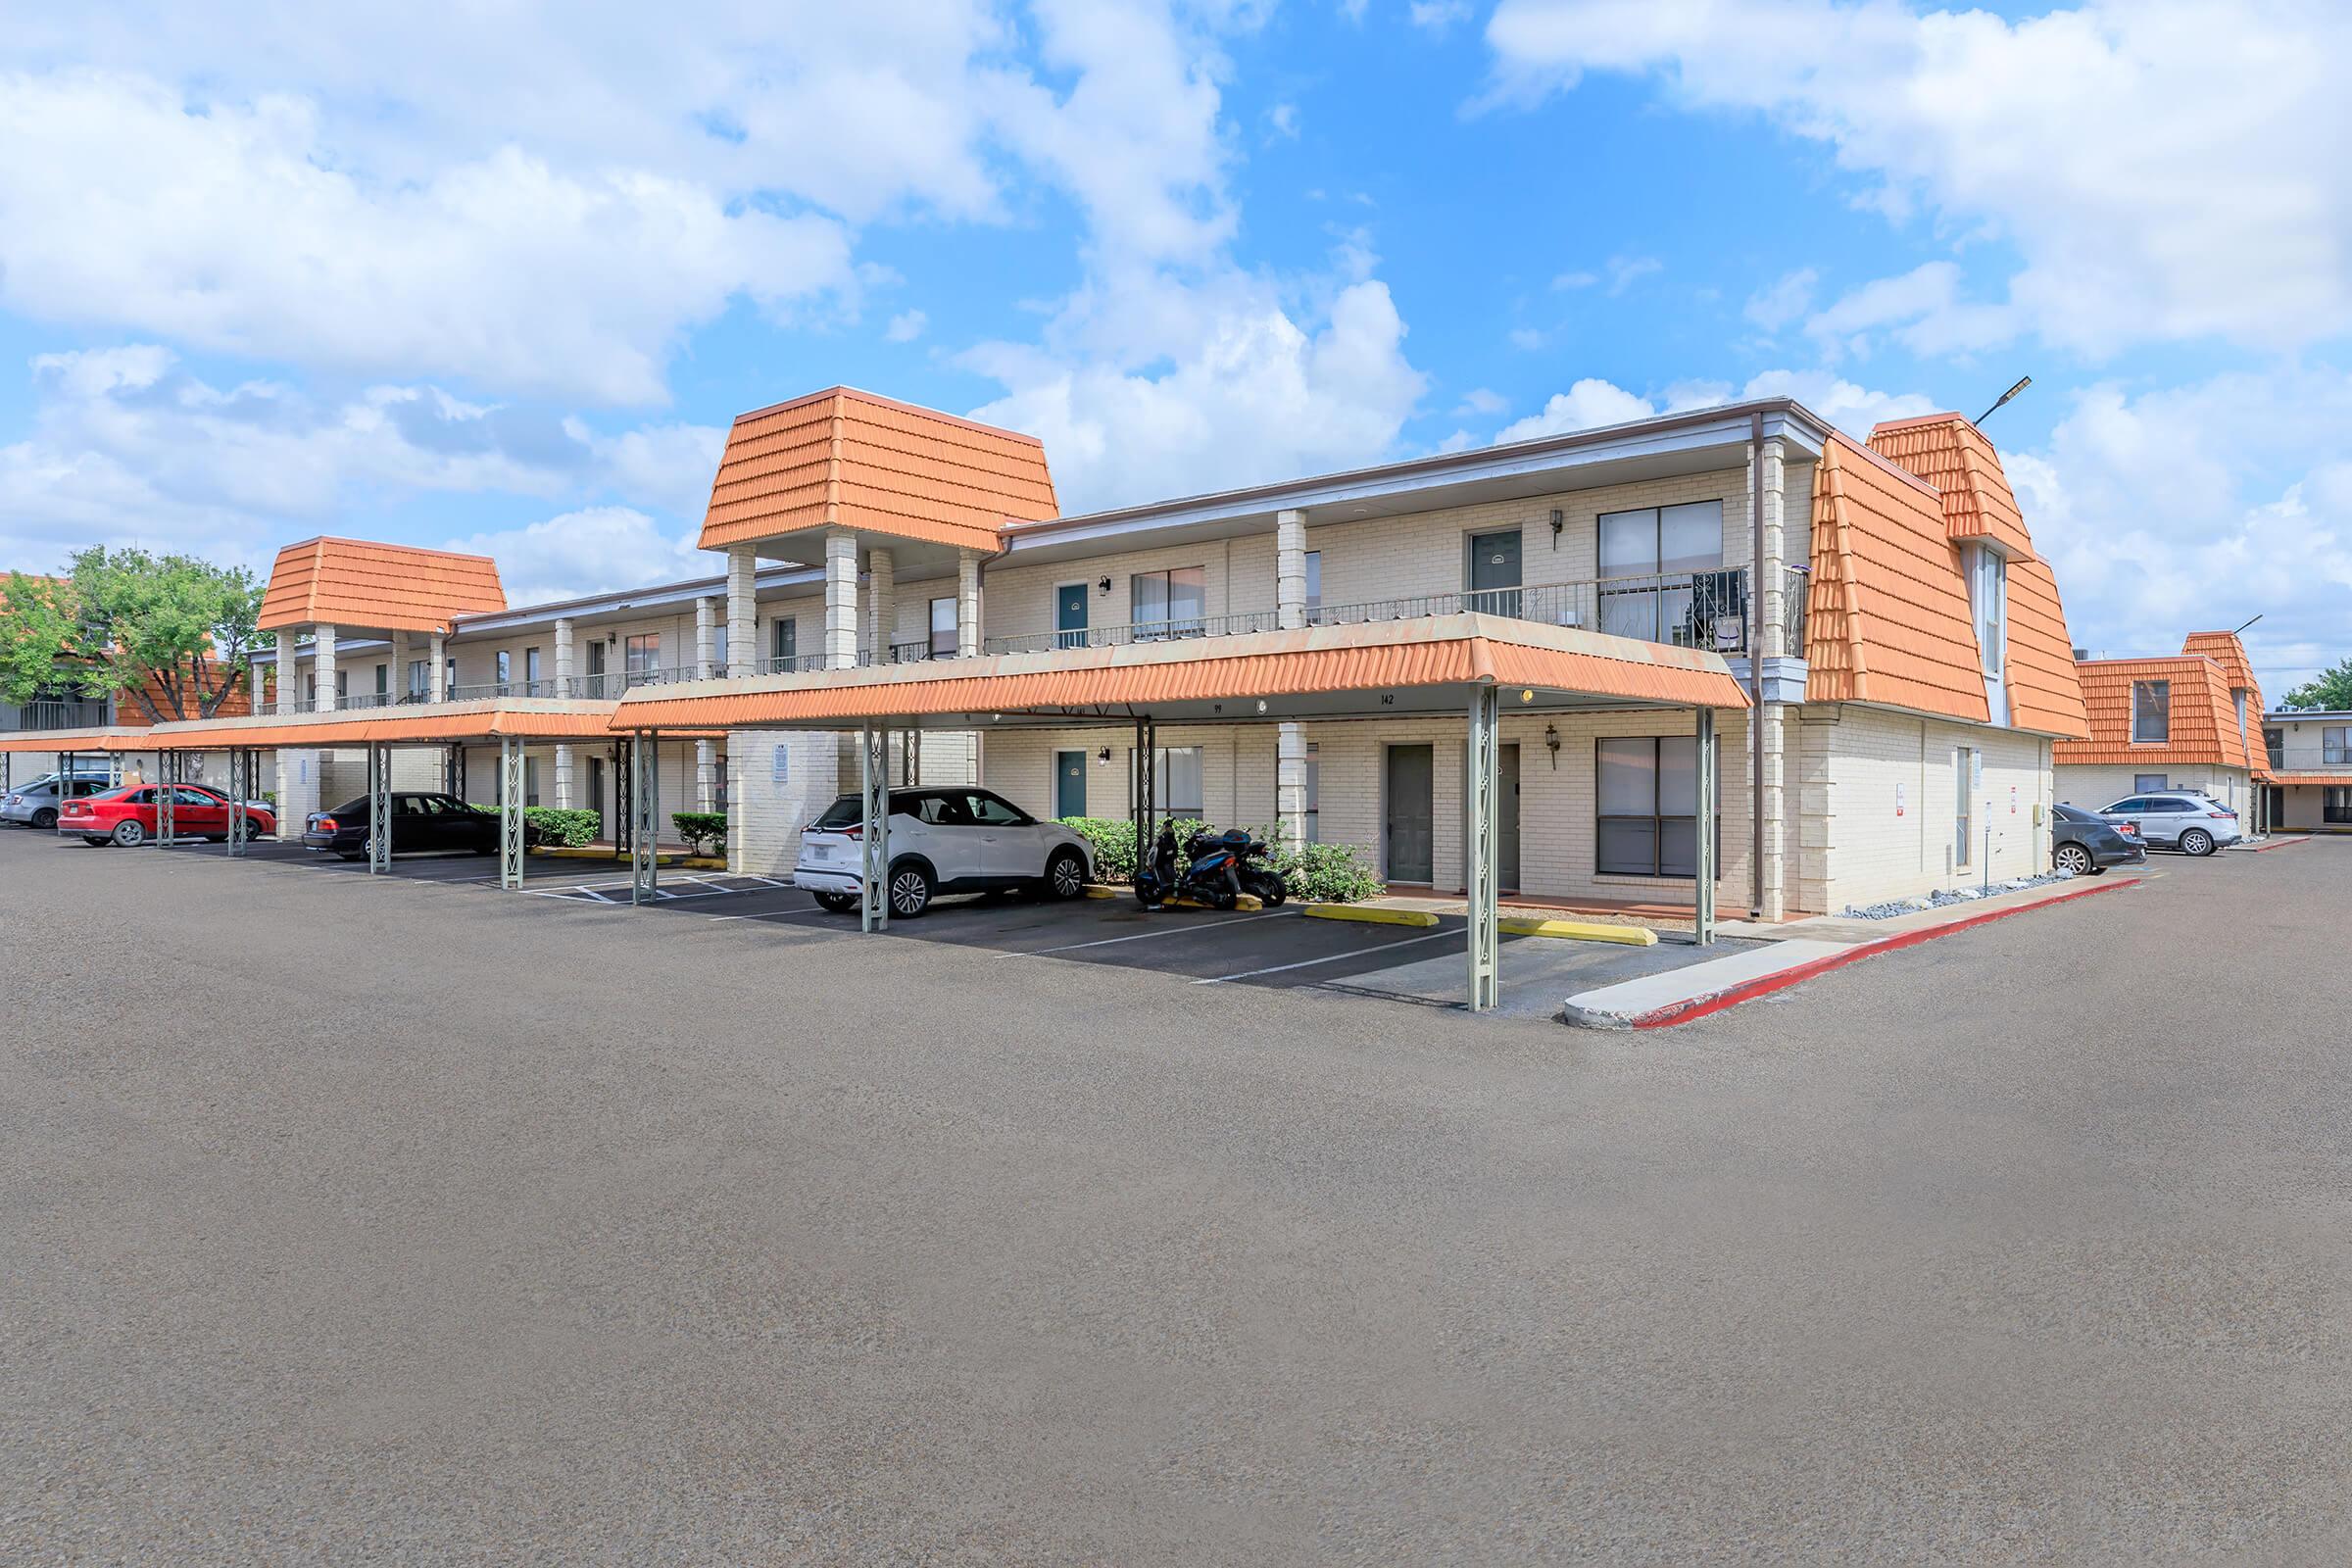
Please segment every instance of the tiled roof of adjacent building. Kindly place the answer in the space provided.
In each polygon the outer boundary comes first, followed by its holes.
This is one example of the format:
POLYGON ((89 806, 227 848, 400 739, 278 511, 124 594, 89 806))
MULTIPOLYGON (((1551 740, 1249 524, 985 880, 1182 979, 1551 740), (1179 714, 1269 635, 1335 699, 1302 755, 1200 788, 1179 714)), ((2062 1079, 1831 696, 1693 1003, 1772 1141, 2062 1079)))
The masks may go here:
POLYGON ((1955 540, 1989 538, 2003 547, 2014 561, 2033 556, 2031 537, 1994 448, 1973 422, 1953 412, 1879 423, 1870 434, 1869 447, 1927 480, 1941 494, 1948 536, 1955 540))
POLYGON ((2226 671, 2211 658, 2188 654, 2151 658, 2082 661, 2077 668, 2089 718, 2089 738, 2056 743, 2053 760, 2060 764, 2132 764, 2144 762, 2201 763, 2245 769, 2255 765, 2239 733, 2226 671), (2161 743, 2134 743, 2132 739, 2133 683, 2143 681, 2169 682, 2168 739, 2161 743))
POLYGON ((456 614, 506 609, 506 598, 492 558, 395 545, 322 537, 284 547, 275 560, 257 622, 261 630, 319 624, 390 631, 448 631, 456 614))
POLYGON ((994 551, 1004 522, 1054 518, 1058 507, 1042 444, 1036 439, 841 386, 737 416, 718 467, 699 544, 707 550, 770 539, 817 528, 844 527, 891 537, 994 551))
POLYGON ((2183 653, 2208 657, 2220 665, 2232 695, 2241 689, 2247 693, 2243 723, 2243 742, 2257 777, 2268 773, 2268 753, 2262 732, 2264 701, 2250 659, 2237 634, 2228 631, 2191 632, 2183 641, 2183 653))

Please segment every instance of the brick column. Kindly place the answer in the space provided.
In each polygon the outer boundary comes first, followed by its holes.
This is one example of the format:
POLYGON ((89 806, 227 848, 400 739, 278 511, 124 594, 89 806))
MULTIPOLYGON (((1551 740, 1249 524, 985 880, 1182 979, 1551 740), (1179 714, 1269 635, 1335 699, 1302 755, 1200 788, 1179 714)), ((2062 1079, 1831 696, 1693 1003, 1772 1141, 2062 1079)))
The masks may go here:
POLYGON ((1277 748, 1277 818, 1281 847, 1296 851, 1304 844, 1305 783, 1306 745, 1302 724, 1286 722, 1278 725, 1277 748))
POLYGON ((978 552, 968 549, 958 551, 956 605, 957 632, 957 654, 960 659, 980 656, 984 649, 981 618, 981 560, 978 552))
POLYGON ((896 633, 894 562, 890 551, 876 548, 868 551, 867 565, 868 587, 867 643, 874 664, 887 662, 896 633))
POLYGON ((824 668, 846 668, 856 665, 858 643, 857 546, 855 533, 845 529, 828 530, 825 539, 824 628, 823 639, 824 668))
MULTIPOLYGON (((300 819, 289 815, 296 801, 299 756, 283 748, 273 751, 273 798, 279 808, 279 839, 290 841, 298 839, 304 827, 300 819)), ((293 713, 302 689, 297 656, 295 630, 282 627, 275 632, 276 649, 274 711, 281 715, 293 713)))
POLYGON ((1301 511, 1282 511, 1277 514, 1277 625, 1287 630, 1306 626, 1306 538, 1305 514, 1301 511))
MULTIPOLYGON (((1786 557, 1786 457, 1784 440, 1776 436, 1763 443, 1761 483, 1763 557, 1757 565, 1762 626, 1750 628, 1750 657, 1769 662, 1789 657, 1786 557)), ((1755 743, 1762 748, 1764 842, 1756 848, 1763 870, 1763 915, 1766 920, 1783 919, 1788 907, 1788 881, 1785 851, 1788 825, 1786 705, 1768 699, 1756 714, 1755 743)), ((1766 692, 1771 690, 1771 671, 1767 667, 1766 692)))
POLYGON ((694 679, 708 678, 710 667, 715 661, 716 604, 713 598, 707 596, 695 600, 695 625, 694 679))
MULTIPOLYGON (((573 683, 576 662, 576 626, 572 617, 557 617, 554 629, 555 643, 554 693, 566 699, 575 695, 573 683)), ((554 807, 559 809, 570 809, 573 805, 575 751, 571 744, 558 744, 554 749, 554 807)))
POLYGON ((282 628, 276 631, 276 680, 275 711, 280 714, 293 713, 302 690, 294 629, 282 628))
POLYGON ((756 577, 757 552, 752 545, 736 545, 728 548, 727 583, 728 677, 739 678, 751 675, 758 669, 756 577))
POLYGON ((322 624, 315 626, 315 668, 318 693, 316 710, 323 712, 336 710, 336 627, 322 624))
POLYGON ((696 810, 707 813, 714 809, 716 798, 716 771, 717 767, 715 743, 708 739, 696 741, 696 810))
POLYGON ((434 632, 429 639, 429 702, 440 703, 447 701, 446 655, 446 639, 442 632, 434 632))

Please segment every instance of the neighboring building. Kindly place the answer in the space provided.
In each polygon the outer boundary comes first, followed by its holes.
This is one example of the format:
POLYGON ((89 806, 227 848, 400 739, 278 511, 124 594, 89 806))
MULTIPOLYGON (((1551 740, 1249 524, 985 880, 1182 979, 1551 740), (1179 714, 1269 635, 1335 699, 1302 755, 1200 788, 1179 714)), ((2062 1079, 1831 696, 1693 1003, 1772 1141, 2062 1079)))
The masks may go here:
POLYGON ((2265 760, 2269 773, 2264 783, 2264 808, 2277 829, 2295 831, 2352 831, 2352 710, 2281 710, 2264 714, 2265 760))
POLYGON ((2089 738, 2057 746, 2058 800, 2092 811, 2136 796, 2164 790, 2202 792, 2238 812, 2246 832, 2262 830, 2257 778, 2268 770, 2260 733, 2262 699, 2244 648, 2232 632, 2190 633, 2180 656, 2081 661, 2077 667, 2090 726, 2089 738))

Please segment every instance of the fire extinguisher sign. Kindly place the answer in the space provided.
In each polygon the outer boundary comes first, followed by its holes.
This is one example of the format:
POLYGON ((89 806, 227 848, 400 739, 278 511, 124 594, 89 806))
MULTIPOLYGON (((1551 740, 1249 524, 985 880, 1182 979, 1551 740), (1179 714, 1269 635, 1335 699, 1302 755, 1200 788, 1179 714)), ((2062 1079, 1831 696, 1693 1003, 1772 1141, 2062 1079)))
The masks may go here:
POLYGON ((1905 792, 1903 784, 1898 782, 1895 786, 1894 801, 1895 809, 1894 814, 1899 818, 1905 814, 1905 792))

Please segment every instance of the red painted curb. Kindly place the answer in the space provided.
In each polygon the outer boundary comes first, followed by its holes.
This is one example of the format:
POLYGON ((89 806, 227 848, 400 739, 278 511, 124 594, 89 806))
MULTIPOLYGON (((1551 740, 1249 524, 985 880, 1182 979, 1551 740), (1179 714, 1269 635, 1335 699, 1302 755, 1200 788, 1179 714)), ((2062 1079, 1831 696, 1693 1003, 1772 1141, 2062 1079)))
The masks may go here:
POLYGON ((1645 1029, 1679 1025, 1788 987, 1875 955, 1916 946, 1950 934, 2066 902, 2141 885, 2138 879, 2067 891, 2030 904, 1981 912, 1946 924, 1899 934, 1859 945, 1789 969, 1740 984, 1708 997, 1692 999, 1659 1008, 1628 1020, 1631 1028, 1645 1029))
POLYGON ((2268 843, 2253 847, 2253 853, 2263 853, 2311 842, 2308 834, 2299 837, 2284 839, 2275 843, 2268 843))

